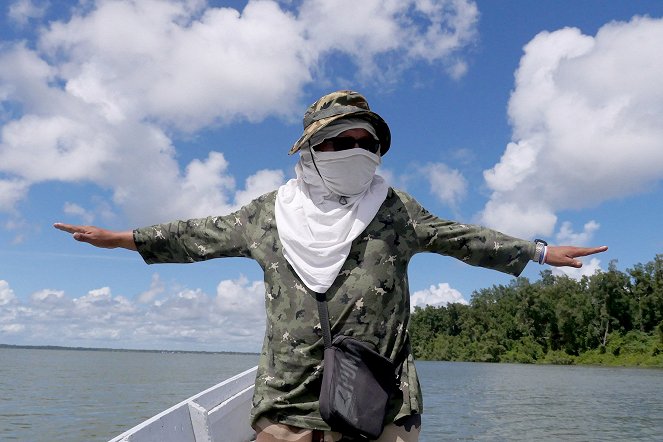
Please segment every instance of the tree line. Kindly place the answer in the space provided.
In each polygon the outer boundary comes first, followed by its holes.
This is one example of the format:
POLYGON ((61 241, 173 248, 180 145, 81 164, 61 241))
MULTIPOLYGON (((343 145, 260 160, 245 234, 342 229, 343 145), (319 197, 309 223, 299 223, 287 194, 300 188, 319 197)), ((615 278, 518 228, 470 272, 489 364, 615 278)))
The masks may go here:
POLYGON ((540 280, 532 283, 526 278, 515 278, 507 285, 499 285, 473 292, 469 305, 454 303, 439 307, 416 307, 412 315, 409 329, 415 358, 429 360, 572 364, 577 363, 603 363, 623 365, 644 365, 663 366, 663 254, 659 254, 651 261, 623 271, 618 270, 616 261, 610 262, 608 270, 577 280, 564 276, 556 276, 549 270, 542 271, 540 280))

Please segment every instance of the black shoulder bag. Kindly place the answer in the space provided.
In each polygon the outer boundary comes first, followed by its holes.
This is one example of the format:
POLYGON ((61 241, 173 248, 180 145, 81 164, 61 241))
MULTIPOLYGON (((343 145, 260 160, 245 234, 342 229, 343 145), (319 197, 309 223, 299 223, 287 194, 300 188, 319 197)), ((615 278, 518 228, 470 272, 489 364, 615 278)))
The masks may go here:
POLYGON ((370 439, 377 439, 382 432, 388 404, 391 397, 399 388, 402 365, 406 351, 405 346, 394 362, 375 351, 369 344, 350 336, 338 335, 332 340, 328 311, 325 295, 317 293, 317 300, 324 345, 324 364, 321 390, 319 399, 321 416, 329 424, 333 431, 338 431, 345 435, 370 439))

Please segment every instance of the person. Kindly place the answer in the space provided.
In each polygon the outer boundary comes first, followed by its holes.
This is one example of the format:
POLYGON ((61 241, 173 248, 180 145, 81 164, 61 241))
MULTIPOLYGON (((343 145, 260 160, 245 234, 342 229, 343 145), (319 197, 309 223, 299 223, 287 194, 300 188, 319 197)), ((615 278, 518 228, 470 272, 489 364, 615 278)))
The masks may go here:
POLYGON ((186 263, 224 257, 248 257, 256 260, 264 271, 266 318, 266 330, 257 373, 251 418, 259 442, 288 440, 301 442, 349 440, 326 424, 320 415, 318 399, 322 369, 323 345, 315 293, 325 293, 333 333, 342 333, 372 344, 381 354, 393 360, 403 351, 408 355, 402 365, 400 390, 389 402, 388 417, 379 441, 417 441, 421 425, 422 395, 407 335, 410 312, 407 265, 414 254, 428 251, 460 259, 468 264, 488 268, 518 276, 531 260, 554 266, 580 267, 582 263, 576 258, 605 251, 608 247, 549 246, 543 242, 518 239, 484 227, 440 219, 427 211, 409 194, 390 187, 375 171, 392 144, 388 123, 370 109, 365 97, 355 91, 341 90, 323 96, 308 108, 304 117, 304 131, 288 153, 299 153, 295 177, 277 190, 261 196, 232 214, 169 223, 120 232, 95 227, 56 223, 54 227, 72 234, 74 239, 104 248, 120 247, 138 251, 147 263, 186 263))

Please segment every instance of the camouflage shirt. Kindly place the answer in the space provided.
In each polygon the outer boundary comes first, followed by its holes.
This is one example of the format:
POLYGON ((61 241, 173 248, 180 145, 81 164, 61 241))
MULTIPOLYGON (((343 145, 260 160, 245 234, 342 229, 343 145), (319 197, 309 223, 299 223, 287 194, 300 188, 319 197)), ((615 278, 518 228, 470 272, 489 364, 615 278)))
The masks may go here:
MULTIPOLYGON (((267 325, 253 397, 252 422, 264 416, 273 421, 304 428, 330 429, 319 415, 318 398, 322 369, 323 343, 315 296, 301 281, 284 257, 276 226, 274 211, 276 191, 260 197, 232 214, 170 223, 134 230, 134 237, 138 250, 147 263, 193 262, 222 257, 248 257, 257 261, 264 271, 267 325)), ((379 352, 393 360, 405 346, 410 313, 407 267, 412 256, 419 252, 433 252, 454 257, 466 263, 518 275, 534 254, 534 244, 478 226, 443 220, 431 214, 405 193, 390 189, 386 199, 372 221, 353 243, 348 257, 334 283, 326 293, 333 334, 351 335, 375 345, 379 352)), ((401 379, 401 394, 392 400, 389 419, 422 412, 422 397, 413 359, 410 353, 404 364, 401 379)))

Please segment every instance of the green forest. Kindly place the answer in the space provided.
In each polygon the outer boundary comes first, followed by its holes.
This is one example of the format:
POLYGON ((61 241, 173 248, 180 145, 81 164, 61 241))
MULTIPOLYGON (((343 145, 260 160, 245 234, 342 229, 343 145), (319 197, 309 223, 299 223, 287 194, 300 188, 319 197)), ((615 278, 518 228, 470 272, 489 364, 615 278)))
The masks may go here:
POLYGON ((526 278, 515 278, 507 285, 499 285, 473 292, 469 305, 456 303, 440 307, 416 308, 411 317, 410 332, 415 359, 428 360, 566 364, 594 364, 663 367, 663 254, 658 254, 653 261, 622 271, 618 270, 615 260, 610 263, 608 270, 577 280, 564 276, 556 276, 549 270, 543 271, 539 280, 531 282, 526 278))

